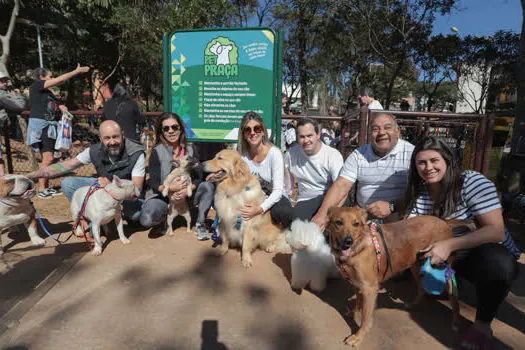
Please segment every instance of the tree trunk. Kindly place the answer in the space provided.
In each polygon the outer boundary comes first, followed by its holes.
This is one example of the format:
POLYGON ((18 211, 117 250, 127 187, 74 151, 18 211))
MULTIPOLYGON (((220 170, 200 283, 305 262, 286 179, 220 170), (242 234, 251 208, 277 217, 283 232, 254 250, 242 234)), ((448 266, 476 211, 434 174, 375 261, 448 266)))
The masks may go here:
POLYGON ((7 61, 9 56, 10 50, 10 41, 14 28, 15 24, 15 20, 18 15, 19 11, 19 0, 14 0, 14 6, 7 31, 5 35, 0 35, 0 40, 2 47, 2 54, 0 57, 0 72, 8 73, 7 66, 7 61))
POLYGON ((301 94, 301 108, 303 113, 307 115, 308 107, 308 90, 307 79, 306 54, 306 37, 307 35, 305 31, 305 19, 306 13, 305 6, 302 2, 299 6, 299 18, 297 30, 298 50, 299 79, 301 94))
POLYGON ((405 59, 404 54, 400 59, 397 65, 393 75, 390 80, 387 90, 387 92, 384 109, 388 110, 389 109, 391 100, 392 98, 392 93, 395 83, 395 81, 397 77, 400 73, 405 63, 405 59))
POLYGON ((515 113, 515 117, 513 134, 511 142, 511 154, 525 156, 525 0, 521 0, 523 18, 522 23, 522 29, 521 34, 516 76, 517 78, 517 103, 515 113))

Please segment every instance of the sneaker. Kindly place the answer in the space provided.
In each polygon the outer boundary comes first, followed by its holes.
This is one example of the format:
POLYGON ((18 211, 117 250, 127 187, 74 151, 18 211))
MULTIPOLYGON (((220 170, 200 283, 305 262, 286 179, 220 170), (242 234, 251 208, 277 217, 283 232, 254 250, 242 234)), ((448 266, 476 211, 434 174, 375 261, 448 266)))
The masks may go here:
POLYGON ((64 193, 60 190, 57 190, 52 188, 48 188, 47 190, 51 195, 51 196, 55 197, 56 196, 62 195, 64 193))
POLYGON ((208 230, 205 225, 204 225, 197 223, 195 226, 195 232, 197 236, 197 239, 201 241, 208 240, 210 239, 210 236, 208 230))
POLYGON ((52 194, 49 191, 49 189, 44 189, 39 191, 38 192, 38 198, 43 199, 47 199, 52 198, 52 194))

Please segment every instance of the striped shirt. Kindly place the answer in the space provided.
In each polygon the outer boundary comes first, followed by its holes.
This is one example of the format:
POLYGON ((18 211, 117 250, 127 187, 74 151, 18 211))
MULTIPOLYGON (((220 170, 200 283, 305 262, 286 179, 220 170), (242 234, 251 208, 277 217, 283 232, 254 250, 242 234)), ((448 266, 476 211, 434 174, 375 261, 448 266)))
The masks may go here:
POLYGON ((351 154, 346 160, 340 175, 353 183, 357 181, 357 204, 362 207, 377 201, 395 201, 402 200, 405 195, 409 167, 414 146, 404 140, 398 139, 397 143, 390 153, 383 157, 378 157, 374 152, 370 144, 366 144, 360 147, 351 154))
MULTIPOLYGON (((456 210, 453 214, 444 219, 474 220, 476 216, 501 208, 501 206, 494 184, 483 175, 475 171, 467 170, 462 173, 462 178, 461 201, 456 210)), ((421 193, 417 199, 415 205, 409 216, 430 215, 434 202, 429 195, 426 186, 422 188, 421 193)), ((509 232, 505 229, 505 239, 501 244, 507 248, 517 259, 521 253, 515 245, 509 232)), ((469 232, 465 229, 453 232, 455 236, 460 236, 469 232)))

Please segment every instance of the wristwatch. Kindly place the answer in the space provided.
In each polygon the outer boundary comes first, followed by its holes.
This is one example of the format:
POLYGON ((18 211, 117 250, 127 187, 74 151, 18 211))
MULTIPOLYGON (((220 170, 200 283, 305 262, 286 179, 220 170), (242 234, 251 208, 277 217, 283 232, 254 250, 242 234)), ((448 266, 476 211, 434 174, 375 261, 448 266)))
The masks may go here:
POLYGON ((390 202, 389 203, 389 209, 391 212, 392 213, 396 212, 395 211, 395 206, 393 201, 392 201, 390 202))

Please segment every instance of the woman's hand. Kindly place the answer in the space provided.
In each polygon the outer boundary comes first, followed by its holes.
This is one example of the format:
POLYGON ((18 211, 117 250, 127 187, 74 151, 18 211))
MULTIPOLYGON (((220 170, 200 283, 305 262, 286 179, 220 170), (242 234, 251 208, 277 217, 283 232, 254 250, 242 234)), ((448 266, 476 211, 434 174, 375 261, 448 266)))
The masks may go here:
POLYGON ((174 193, 183 191, 187 191, 187 185, 188 187, 187 179, 184 179, 180 177, 176 177, 170 184, 170 192, 174 193))
POLYGON ((426 248, 420 251, 421 253, 425 253, 423 257, 426 258, 430 257, 430 261, 431 265, 436 266, 442 265, 448 258, 452 252, 452 248, 450 240, 445 240, 443 241, 435 242, 426 248))
POLYGON ((250 203, 245 203, 245 205, 244 206, 240 208, 241 216, 242 220, 248 220, 257 215, 259 215, 263 213, 263 209, 258 205, 257 205, 250 203))
POLYGON ((89 71, 90 67, 88 66, 80 66, 79 62, 78 64, 77 62, 77 69, 76 67, 75 72, 78 74, 83 73, 87 73, 89 71))
POLYGON ((58 107, 61 112, 63 113, 69 110, 68 109, 65 105, 59 105, 58 107))
POLYGON ((178 201, 183 200, 187 198, 188 193, 186 189, 184 189, 173 193, 173 196, 176 201, 178 201))

